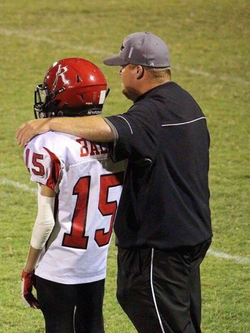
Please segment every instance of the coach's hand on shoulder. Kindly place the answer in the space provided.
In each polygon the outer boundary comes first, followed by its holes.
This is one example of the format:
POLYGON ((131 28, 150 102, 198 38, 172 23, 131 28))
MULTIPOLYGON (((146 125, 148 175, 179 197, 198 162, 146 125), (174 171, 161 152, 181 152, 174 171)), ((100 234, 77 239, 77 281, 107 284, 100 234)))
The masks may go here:
POLYGON ((49 131, 50 130, 49 123, 50 119, 49 118, 46 118, 42 119, 35 119, 27 122, 19 127, 18 130, 16 134, 16 139, 19 146, 25 147, 25 146, 32 138, 38 134, 41 134, 49 131))
POLYGON ((22 276, 22 282, 21 291, 23 302, 24 302, 26 306, 38 309, 40 308, 37 300, 32 293, 32 289, 34 284, 34 272, 28 273, 30 272, 25 272, 23 269, 22 273, 21 278, 22 276))

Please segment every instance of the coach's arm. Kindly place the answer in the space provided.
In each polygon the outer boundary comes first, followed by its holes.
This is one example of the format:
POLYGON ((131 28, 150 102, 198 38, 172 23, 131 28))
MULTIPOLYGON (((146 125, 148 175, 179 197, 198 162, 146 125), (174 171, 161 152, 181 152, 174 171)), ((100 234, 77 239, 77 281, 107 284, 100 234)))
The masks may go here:
POLYGON ((17 143, 23 147, 36 135, 51 131, 63 132, 72 134, 76 136, 84 138, 91 141, 106 142, 110 142, 114 141, 114 136, 113 132, 107 122, 101 117, 93 116, 88 117, 77 117, 73 118, 69 117, 63 117, 61 118, 57 117, 53 118, 37 119, 29 121, 19 127, 16 135, 17 143))

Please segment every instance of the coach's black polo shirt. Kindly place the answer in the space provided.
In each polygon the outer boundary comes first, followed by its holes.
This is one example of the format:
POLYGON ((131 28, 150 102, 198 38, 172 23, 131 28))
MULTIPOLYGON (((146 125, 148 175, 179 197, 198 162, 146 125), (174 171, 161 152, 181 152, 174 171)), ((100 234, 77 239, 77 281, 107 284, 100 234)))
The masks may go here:
POLYGON ((174 82, 169 82, 155 88, 140 96, 126 113, 105 118, 115 134, 116 138, 113 148, 113 159, 117 161, 128 158, 128 164, 124 186, 115 222, 115 230, 118 246, 128 248, 137 246, 154 247, 160 249, 169 249, 184 246, 194 246, 212 237, 211 228, 209 202, 208 173, 209 165, 209 135, 205 117, 200 108, 191 95, 174 82))

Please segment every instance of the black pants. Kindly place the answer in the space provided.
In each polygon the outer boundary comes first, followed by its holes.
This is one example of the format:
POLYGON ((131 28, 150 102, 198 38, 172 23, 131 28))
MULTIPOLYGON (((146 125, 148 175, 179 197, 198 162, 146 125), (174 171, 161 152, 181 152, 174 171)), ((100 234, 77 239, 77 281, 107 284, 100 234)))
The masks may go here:
POLYGON ((104 333, 103 313, 102 311, 104 292, 104 280, 91 283, 70 285, 61 284, 46 280, 36 276, 36 285, 38 300, 45 319, 46 333, 104 333))
POLYGON ((200 333, 201 315, 200 265, 209 247, 211 240, 194 247, 185 247, 172 251, 164 251, 155 249, 147 248, 124 249, 118 248, 118 276, 117 297, 120 304, 132 322, 139 333, 200 333))

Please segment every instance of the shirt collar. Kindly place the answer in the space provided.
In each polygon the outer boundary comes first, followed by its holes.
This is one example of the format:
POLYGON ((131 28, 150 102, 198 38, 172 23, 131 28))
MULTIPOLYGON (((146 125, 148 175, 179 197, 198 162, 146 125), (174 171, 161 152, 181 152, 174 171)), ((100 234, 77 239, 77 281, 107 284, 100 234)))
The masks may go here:
POLYGON ((145 98, 153 92, 154 93, 159 90, 163 87, 167 86, 165 85, 173 84, 173 81, 168 81, 168 82, 161 84, 149 90, 143 94, 138 97, 134 102, 134 104, 141 100, 145 98))

